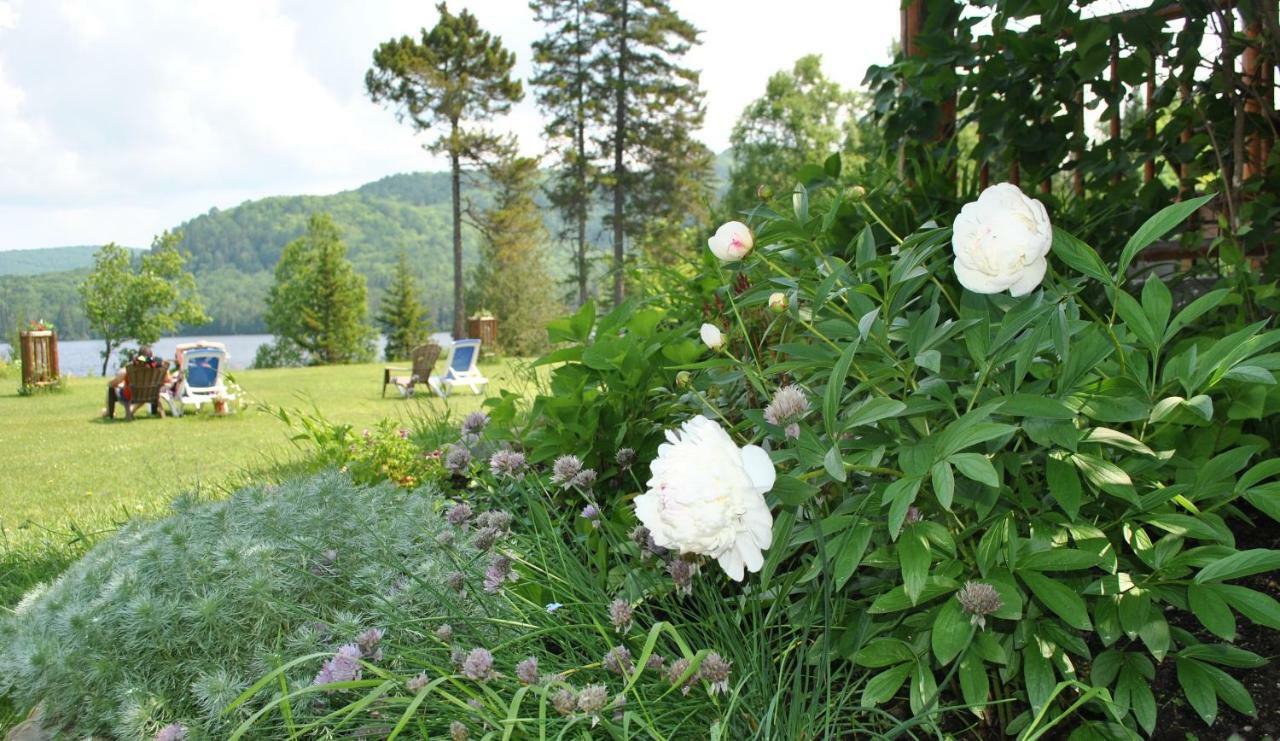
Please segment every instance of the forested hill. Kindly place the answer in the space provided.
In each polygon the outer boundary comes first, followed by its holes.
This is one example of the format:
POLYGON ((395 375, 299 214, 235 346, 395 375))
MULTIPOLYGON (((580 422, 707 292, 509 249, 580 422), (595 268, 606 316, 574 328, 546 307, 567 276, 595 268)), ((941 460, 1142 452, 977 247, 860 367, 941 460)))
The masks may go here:
POLYGON ((48 248, 0 251, 0 276, 13 275, 33 275, 84 268, 92 265, 94 253, 99 249, 101 245, 86 245, 48 248))
MULTIPOLYGON (((174 227, 184 232, 183 248, 190 254, 190 263, 213 322, 197 330, 209 334, 263 331, 264 300, 273 278, 273 270, 285 244, 302 234, 310 213, 329 212, 342 230, 352 263, 368 278, 370 302, 374 308, 402 249, 409 253, 433 319, 439 327, 451 303, 451 229, 449 180, 447 173, 415 173, 390 176, 350 191, 324 196, 282 196, 250 201, 229 209, 213 209, 174 227)), ((85 276, 84 268, 24 277, 0 275, 0 326, 9 331, 25 318, 45 318, 57 323, 65 339, 87 337, 90 333, 80 308, 76 285, 85 276)), ((477 253, 477 239, 471 229, 464 227, 464 251, 469 264, 477 253)), ((463 193, 483 203, 483 186, 476 186, 463 193)), ((563 260, 551 261, 558 275, 563 260)), ((548 228, 556 228, 549 217, 548 228)))

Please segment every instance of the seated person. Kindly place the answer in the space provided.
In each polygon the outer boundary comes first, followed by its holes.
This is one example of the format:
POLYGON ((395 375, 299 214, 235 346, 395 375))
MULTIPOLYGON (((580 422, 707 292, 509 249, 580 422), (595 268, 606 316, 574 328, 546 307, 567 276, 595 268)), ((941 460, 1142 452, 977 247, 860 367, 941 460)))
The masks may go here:
MULTIPOLYGON (((108 418, 114 418, 115 405, 119 402, 128 402, 131 398, 127 383, 126 366, 122 366, 108 383, 107 396, 107 407, 102 416, 108 418)), ((138 364, 154 368, 164 365, 163 360, 153 354, 150 345, 142 345, 129 364, 138 364)))

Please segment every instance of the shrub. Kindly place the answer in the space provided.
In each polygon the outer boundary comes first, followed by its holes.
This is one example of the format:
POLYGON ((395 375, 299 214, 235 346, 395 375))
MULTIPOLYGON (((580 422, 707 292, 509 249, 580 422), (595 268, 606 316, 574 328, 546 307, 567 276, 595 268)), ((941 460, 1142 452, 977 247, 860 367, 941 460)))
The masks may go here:
POLYGON ((256 369, 291 367, 300 367, 307 364, 307 359, 304 351, 290 340, 281 337, 270 343, 264 343, 257 348, 252 366, 256 369))
MULTIPOLYGON (((254 706, 222 712, 257 677, 282 664, 282 658, 309 657, 290 665, 283 675, 288 686, 310 686, 326 657, 372 627, 386 630, 385 646, 421 642, 430 622, 500 614, 500 606, 459 599, 442 585, 455 570, 479 585, 481 565, 437 544, 436 535, 445 528, 441 500, 430 492, 353 485, 346 477, 330 473, 274 487, 245 489, 218 503, 178 500, 173 516, 156 522, 134 523, 94 549, 55 582, 30 594, 0 627, 0 693, 22 708, 42 703, 48 720, 69 736, 108 735, 120 738, 149 738, 169 722, 183 723, 195 737, 223 738, 254 706)), ((308 705, 294 709, 300 718, 324 708, 308 705)), ((369 672, 379 662, 371 655, 365 656, 369 672)), ((480 636, 487 637, 484 623, 476 623, 480 636)))

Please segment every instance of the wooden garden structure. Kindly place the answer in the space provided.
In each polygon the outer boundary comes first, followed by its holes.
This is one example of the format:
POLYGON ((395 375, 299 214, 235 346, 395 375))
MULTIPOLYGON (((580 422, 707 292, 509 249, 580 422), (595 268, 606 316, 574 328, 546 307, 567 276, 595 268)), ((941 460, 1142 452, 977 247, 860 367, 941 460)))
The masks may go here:
MULTIPOLYGON (((1109 36, 1109 64, 1104 64, 1104 77, 1076 81, 1074 98, 1048 82, 1042 89, 1003 91, 1003 95, 1045 95, 1052 86, 1057 92, 1057 105, 1045 105, 1045 119, 1025 122, 1031 127, 1048 125, 1049 118, 1074 117, 1070 148, 1061 161, 1040 163, 1038 191, 1052 193, 1051 173, 1070 172, 1070 194, 1083 197, 1088 187, 1082 163, 1089 148, 1093 163, 1105 157, 1112 185, 1141 162, 1141 183, 1150 183, 1166 165, 1177 178, 1177 200, 1194 197, 1196 182, 1186 154, 1194 147, 1192 127, 1183 128, 1177 142, 1157 144, 1157 119, 1176 109, 1191 110, 1194 93, 1188 83, 1203 80, 1188 68, 1157 68, 1158 52, 1125 41, 1125 33, 1135 28, 1166 30, 1173 22, 1203 22, 1220 43, 1218 58, 1200 58, 1196 49, 1193 58, 1210 63, 1213 83, 1233 98, 1234 120, 1209 135, 1219 138, 1213 147, 1226 185, 1222 205, 1231 221, 1240 200, 1250 198, 1240 184, 1264 172, 1280 125, 1275 109, 1276 61, 1280 26, 1278 0, 1192 0, 1184 3, 1157 0, 1148 7, 1085 18, 1056 30, 1060 50, 1109 36), (1103 103, 1106 140, 1092 143, 1085 134, 1085 109, 1103 103), (1142 97, 1143 121, 1131 121, 1127 146, 1122 121, 1125 98, 1130 91, 1142 97), (1143 81, 1136 87, 1129 73, 1127 86, 1120 68, 1132 70, 1135 63, 1146 63, 1143 81), (1135 127, 1147 145, 1134 143, 1135 127)), ((923 60, 936 50, 938 28, 950 28, 961 15, 961 0, 909 0, 901 5, 901 47, 906 58, 923 60)), ((1022 186, 1025 175, 1019 156, 977 158, 979 188, 1002 180, 1022 186)), ((948 143, 957 137, 957 100, 954 92, 936 100, 936 144, 948 143)), ((978 67, 947 66, 961 78, 992 59, 976 54, 978 67)), ((954 38, 955 49, 972 43, 976 53, 980 41, 954 38)), ((977 134, 980 144, 987 135, 979 122, 977 134)), ((906 178, 906 159, 900 159, 900 173, 906 178)), ((997 146, 977 148, 989 155, 997 146)), ((999 142, 1016 150, 1019 142, 999 142)), ((902 84, 909 89, 914 82, 908 77, 902 84)), ((1152 250, 1148 257, 1157 257, 1160 250, 1152 250)), ((1204 225, 1212 230, 1211 218, 1204 225)))
POLYGON ((22 387, 35 388, 57 384, 60 375, 58 357, 56 332, 52 330, 21 331, 19 336, 21 363, 22 387))

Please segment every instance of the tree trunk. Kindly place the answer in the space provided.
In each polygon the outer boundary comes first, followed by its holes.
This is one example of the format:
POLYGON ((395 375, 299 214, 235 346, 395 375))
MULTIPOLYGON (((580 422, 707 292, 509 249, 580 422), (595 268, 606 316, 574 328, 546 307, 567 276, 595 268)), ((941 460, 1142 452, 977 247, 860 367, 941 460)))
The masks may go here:
POLYGON ((453 227, 454 285, 454 311, 453 336, 455 340, 465 337, 465 301, 464 297, 460 186, 460 161, 457 137, 457 121, 452 123, 450 149, 453 227))
POLYGON ((107 374, 108 366, 112 348, 112 342, 108 339, 106 342, 106 348, 104 354, 101 375, 105 377, 107 374))
POLYGON ((578 307, 584 305, 588 299, 588 289, 586 228, 588 204, 586 173, 585 116, 585 86, 583 64, 585 51, 582 42, 582 6, 580 2, 575 6, 576 58, 576 143, 576 156, 575 167, 577 196, 580 200, 577 209, 577 244, 576 255, 578 290, 578 307))
POLYGON ((624 208, 624 186, 623 182, 625 174, 623 158, 626 127, 625 95, 627 60, 627 25, 628 15, 627 0, 621 0, 620 39, 615 98, 613 215, 614 281, 613 297, 615 306, 622 303, 624 295, 624 273, 623 269, 625 255, 623 215, 624 208))

